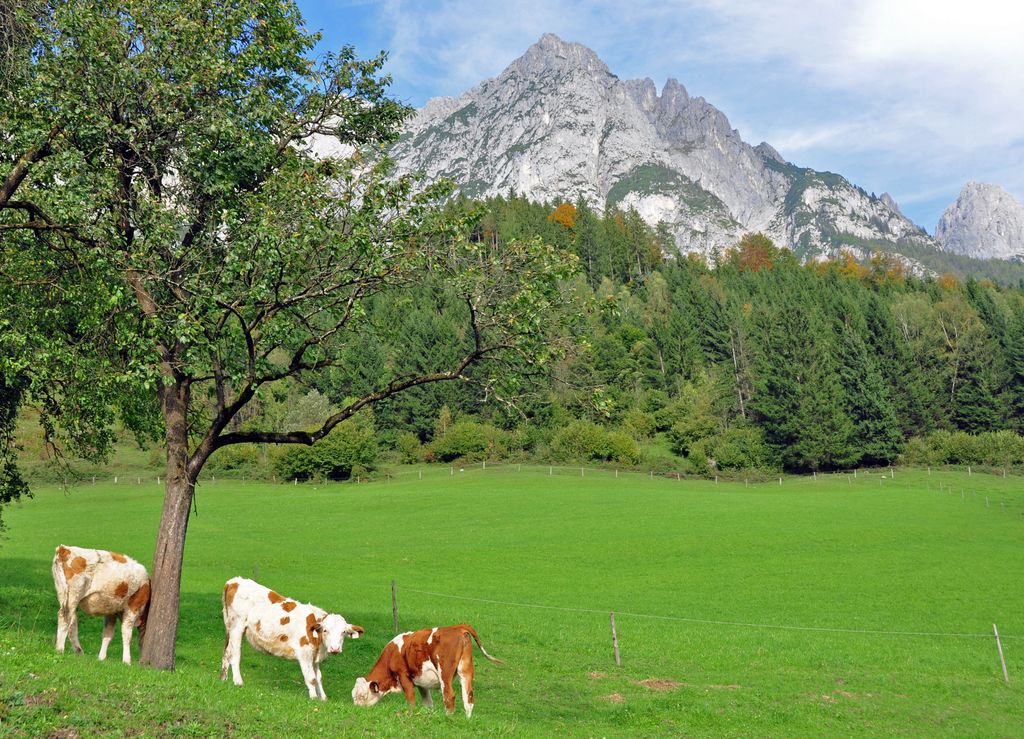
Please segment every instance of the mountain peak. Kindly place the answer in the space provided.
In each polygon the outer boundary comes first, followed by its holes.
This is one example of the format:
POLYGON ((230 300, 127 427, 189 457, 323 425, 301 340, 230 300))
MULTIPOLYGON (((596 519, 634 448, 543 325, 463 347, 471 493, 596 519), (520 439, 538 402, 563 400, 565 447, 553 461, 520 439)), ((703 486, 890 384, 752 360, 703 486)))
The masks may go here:
POLYGON ((578 69, 610 75, 608 67, 593 50, 579 43, 565 41, 553 33, 546 33, 518 59, 511 65, 522 73, 535 74, 557 69, 578 69))
POLYGON ((1012 258, 1024 256, 1024 206, 998 185, 969 181, 964 186, 956 201, 948 207, 941 217, 936 227, 935 236, 946 250, 978 258, 1012 258))
POLYGON ((836 175, 791 166, 768 144, 752 147, 730 126, 726 115, 702 97, 692 97, 677 79, 669 78, 659 92, 651 78, 621 80, 590 48, 549 33, 544 35, 496 77, 484 81, 456 98, 434 100, 421 110, 392 151, 399 172, 423 171, 428 179, 450 178, 470 197, 486 197, 514 191, 540 203, 582 198, 593 208, 635 209, 649 224, 664 223, 673 235, 678 249, 709 254, 738 241, 744 232, 759 230, 780 243, 800 249, 801 257, 832 256, 852 243, 927 239, 906 219, 836 175))
POLYGON ((753 149, 764 158, 774 161, 780 164, 787 164, 786 160, 780 155, 776 149, 766 142, 764 140, 753 149))
POLYGON ((884 191, 880 197, 881 202, 892 211, 900 215, 903 215, 897 203, 890 193, 884 191))

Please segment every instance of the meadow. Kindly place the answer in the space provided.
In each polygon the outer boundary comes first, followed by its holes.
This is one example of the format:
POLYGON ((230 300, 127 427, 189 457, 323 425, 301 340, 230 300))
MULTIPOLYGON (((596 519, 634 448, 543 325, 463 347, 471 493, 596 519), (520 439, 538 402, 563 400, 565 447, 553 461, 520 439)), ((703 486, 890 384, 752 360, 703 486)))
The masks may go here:
POLYGON ((49 564, 56 544, 118 549, 149 565, 163 493, 154 480, 41 487, 34 498, 6 509, 7 532, 0 544, 0 733, 15 736, 172 735, 313 735, 714 736, 1021 736, 1024 726, 1024 490, 1020 477, 961 471, 889 470, 757 482, 719 482, 515 465, 493 469, 404 468, 388 482, 290 485, 210 479, 199 486, 186 549, 177 671, 169 673, 121 665, 117 639, 105 664, 96 662, 102 620, 81 616, 82 655, 52 651, 57 609, 49 564), (365 627, 366 635, 323 663, 328 703, 308 700, 297 664, 242 649, 243 687, 218 681, 224 638, 219 596, 225 579, 237 575, 252 577, 288 596, 314 603, 365 627), (399 630, 464 622, 473 623, 488 651, 507 663, 491 665, 477 651, 474 718, 424 709, 407 710, 401 695, 387 696, 376 708, 356 709, 349 696, 354 679, 367 672, 392 634, 391 579, 396 582, 399 630), (1010 681, 1005 684, 991 624, 1000 628, 1010 681), (622 666, 614 663, 609 622, 615 612, 622 666))

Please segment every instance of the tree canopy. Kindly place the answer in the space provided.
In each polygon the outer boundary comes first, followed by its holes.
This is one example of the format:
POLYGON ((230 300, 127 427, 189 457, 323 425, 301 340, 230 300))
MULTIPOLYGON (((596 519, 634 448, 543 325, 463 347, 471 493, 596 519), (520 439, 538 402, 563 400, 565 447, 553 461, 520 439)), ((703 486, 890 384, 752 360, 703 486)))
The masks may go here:
POLYGON ((46 430, 83 453, 104 453, 115 413, 138 435, 161 438, 167 450, 166 496, 153 567, 153 594, 143 662, 172 668, 181 563, 193 487, 206 461, 219 448, 248 441, 312 444, 362 408, 412 387, 445 380, 473 382, 490 392, 514 392, 519 379, 553 354, 544 337, 560 301, 559 281, 572 271, 572 259, 536 239, 498 245, 468 238, 475 213, 446 203, 450 185, 395 176, 382 150, 411 111, 387 96, 382 56, 360 61, 351 47, 314 58, 318 35, 306 30, 295 4, 278 0, 55 0, 13 10, 25 37, 13 48, 0 122, 0 214, 4 357, 0 377, 18 401, 41 405, 46 430), (362 392, 313 428, 242 428, 238 414, 272 383, 311 376, 347 361, 352 338, 377 330, 363 306, 373 295, 405 293, 427 280, 443 292, 460 317, 459 332, 440 338, 449 348, 415 371, 386 366, 362 392))

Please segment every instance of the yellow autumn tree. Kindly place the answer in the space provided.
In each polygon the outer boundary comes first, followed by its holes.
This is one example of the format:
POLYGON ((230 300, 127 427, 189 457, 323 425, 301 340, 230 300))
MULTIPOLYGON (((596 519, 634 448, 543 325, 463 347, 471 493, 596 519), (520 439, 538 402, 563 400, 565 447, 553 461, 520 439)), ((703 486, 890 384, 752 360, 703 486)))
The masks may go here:
POLYGON ((577 211, 574 205, 570 203, 561 203, 555 209, 547 218, 547 221, 557 223, 568 229, 574 229, 576 225, 577 211))

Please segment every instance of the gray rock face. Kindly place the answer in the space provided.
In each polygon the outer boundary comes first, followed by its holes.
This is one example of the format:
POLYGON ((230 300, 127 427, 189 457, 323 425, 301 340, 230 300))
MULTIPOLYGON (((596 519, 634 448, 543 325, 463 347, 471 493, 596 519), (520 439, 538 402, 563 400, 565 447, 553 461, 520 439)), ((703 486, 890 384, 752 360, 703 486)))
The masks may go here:
POLYGON ((897 253, 901 243, 934 245, 929 236, 902 215, 891 198, 874 198, 837 175, 793 166, 766 142, 752 148, 730 124, 724 114, 701 97, 691 97, 681 83, 669 78, 659 94, 652 79, 621 81, 589 48, 547 34, 495 78, 486 80, 457 98, 435 98, 419 111, 392 152, 401 172, 424 171, 429 178, 449 177, 468 195, 483 197, 515 192, 540 201, 558 202, 582 197, 593 207, 635 208, 649 223, 667 223, 680 251, 716 252, 737 242, 744 232, 760 231, 798 252, 802 258, 831 257, 846 249, 864 258, 877 248, 897 253))
POLYGON ((945 250, 977 258, 1024 259, 1024 206, 997 185, 974 182, 967 182, 957 200, 946 209, 936 227, 935 236, 945 250))

